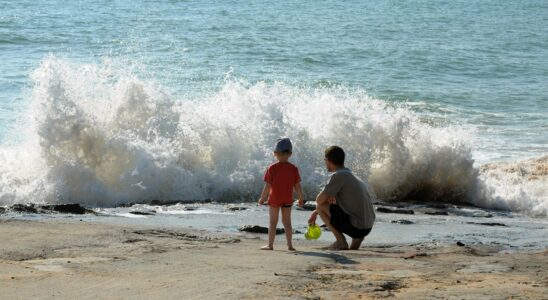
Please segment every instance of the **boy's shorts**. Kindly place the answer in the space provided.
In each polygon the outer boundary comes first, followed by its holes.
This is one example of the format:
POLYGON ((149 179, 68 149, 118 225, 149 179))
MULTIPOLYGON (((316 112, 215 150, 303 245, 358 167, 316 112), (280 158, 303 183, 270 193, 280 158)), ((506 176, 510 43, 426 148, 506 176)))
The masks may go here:
POLYGON ((293 202, 285 203, 279 203, 281 204, 275 203, 271 203, 270 200, 267 204, 270 206, 274 207, 291 208, 293 206, 293 202))
POLYGON ((350 216, 345 213, 338 205, 331 204, 329 208, 330 213, 331 217, 331 225, 336 229, 341 232, 346 234, 355 239, 361 239, 368 235, 371 231, 371 228, 367 229, 359 229, 353 226, 350 221, 350 216))

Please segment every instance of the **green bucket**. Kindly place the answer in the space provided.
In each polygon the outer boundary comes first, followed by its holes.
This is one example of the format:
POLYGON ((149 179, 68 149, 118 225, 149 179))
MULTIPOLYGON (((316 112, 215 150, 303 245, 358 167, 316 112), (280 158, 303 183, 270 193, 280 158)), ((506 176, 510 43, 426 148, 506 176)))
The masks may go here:
POLYGON ((304 235, 307 240, 314 240, 318 239, 321 235, 321 228, 318 226, 314 224, 308 226, 307 231, 304 235))

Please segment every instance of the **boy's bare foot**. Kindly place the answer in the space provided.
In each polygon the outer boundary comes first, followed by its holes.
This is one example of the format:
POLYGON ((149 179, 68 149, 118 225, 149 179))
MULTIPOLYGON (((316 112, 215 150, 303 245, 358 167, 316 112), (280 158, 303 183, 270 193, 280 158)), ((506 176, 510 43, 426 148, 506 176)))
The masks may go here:
POLYGON ((290 246, 288 248, 289 251, 296 251, 296 249, 294 247, 290 246))
POLYGON ((269 246, 270 245, 266 245, 260 248, 262 250, 273 250, 273 247, 269 246))
POLYGON ((343 250, 348 250, 348 244, 345 242, 339 242, 337 241, 335 242, 326 249, 336 251, 343 250))

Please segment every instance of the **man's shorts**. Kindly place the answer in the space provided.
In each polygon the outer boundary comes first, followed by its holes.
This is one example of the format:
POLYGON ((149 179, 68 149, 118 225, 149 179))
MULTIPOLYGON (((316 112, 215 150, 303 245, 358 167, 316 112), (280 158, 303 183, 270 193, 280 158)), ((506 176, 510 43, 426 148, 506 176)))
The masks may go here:
POLYGON ((346 234, 355 239, 361 239, 368 235, 371 231, 371 228, 367 229, 359 229, 353 226, 350 222, 350 216, 345 213, 339 206, 335 204, 331 204, 329 208, 330 213, 331 217, 331 225, 336 229, 341 232, 346 234))

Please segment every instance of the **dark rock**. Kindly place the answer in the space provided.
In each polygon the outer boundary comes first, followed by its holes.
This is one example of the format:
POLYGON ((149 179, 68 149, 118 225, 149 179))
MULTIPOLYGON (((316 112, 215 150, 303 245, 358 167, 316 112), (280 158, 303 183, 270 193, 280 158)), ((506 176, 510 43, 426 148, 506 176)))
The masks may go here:
POLYGON ((37 206, 33 204, 26 205, 24 204, 15 204, 7 209, 15 212, 26 213, 30 213, 34 214, 39 213, 46 214, 55 212, 60 213, 75 214, 79 214, 94 213, 92 210, 84 208, 78 204, 67 204, 45 205, 41 205, 37 206))
POLYGON ((135 243, 143 241, 147 241, 143 239, 129 239, 123 242, 124 243, 135 243))
POLYGON ((399 209, 392 209, 385 207, 379 207, 378 206, 377 211, 385 213, 389 213, 406 214, 414 214, 414 212, 413 210, 399 209))
POLYGON ((391 213, 394 210, 384 207, 377 207, 376 211, 377 210, 379 212, 391 213))
POLYGON ((28 205, 20 204, 15 204, 11 206, 11 210, 15 212, 28 213, 37 213, 37 211, 33 204, 28 205))
POLYGON ((297 209, 302 210, 310 211, 314 211, 316 208, 316 204, 314 203, 305 202, 303 206, 304 207, 297 207, 297 209))
POLYGON ((390 222, 392 223, 403 224, 407 225, 408 224, 415 224, 415 222, 408 220, 400 219, 402 220, 394 220, 390 222))
POLYGON ((226 208, 230 211, 240 211, 247 210, 247 207, 234 206, 230 206, 226 208))
POLYGON ((425 213, 423 214, 432 215, 445 215, 445 216, 449 215, 447 211, 435 210, 427 210, 423 212, 425 213))
POLYGON ((53 210, 60 213, 77 214, 84 214, 87 212, 86 209, 78 204, 62 204, 60 205, 53 205, 53 210))
POLYGON ((465 246, 465 244, 459 241, 458 242, 457 240, 456 245, 461 247, 465 246))
POLYGON ((202 200, 183 200, 167 201, 153 200, 149 203, 150 205, 167 206, 175 205, 180 204, 184 205, 191 204, 208 204, 213 202, 213 200, 211 199, 204 199, 202 200))
POLYGON ((440 209, 445 209, 449 207, 450 205, 442 203, 427 203, 426 205, 431 208, 440 209))
POLYGON ((401 288, 403 286, 397 281, 384 281, 386 282, 382 282, 379 287, 380 287, 380 291, 392 290, 396 290, 401 288))
POLYGON ((502 223, 490 222, 486 223, 474 222, 467 222, 467 224, 483 225, 486 226, 501 226, 505 227, 506 225, 502 223))
MULTIPOLYGON (((258 233, 267 234, 268 232, 268 228, 266 227, 255 225, 245 225, 241 227, 240 226, 239 231, 254 233, 258 233)), ((276 234, 282 234, 286 231, 282 228, 277 228, 276 230, 276 234)))
POLYGON ((321 224, 323 225, 318 226, 324 230, 322 231, 330 231, 329 227, 325 224, 321 224))
POLYGON ((78 204, 61 204, 57 205, 42 205, 39 207, 40 211, 38 212, 43 213, 49 213, 54 212, 72 214, 83 214, 93 212, 90 210, 88 210, 78 204))
POLYGON ((154 212, 142 211, 131 211, 128 213, 132 214, 137 215, 154 215, 154 212))
POLYGON ((1 214, 5 213, 6 209, 4 207, 0 207, 0 214, 1 214))
POLYGON ((427 253, 422 252, 418 253, 414 253, 410 255, 402 257, 407 260, 408 259, 413 259, 417 257, 427 257, 428 255, 427 253))

